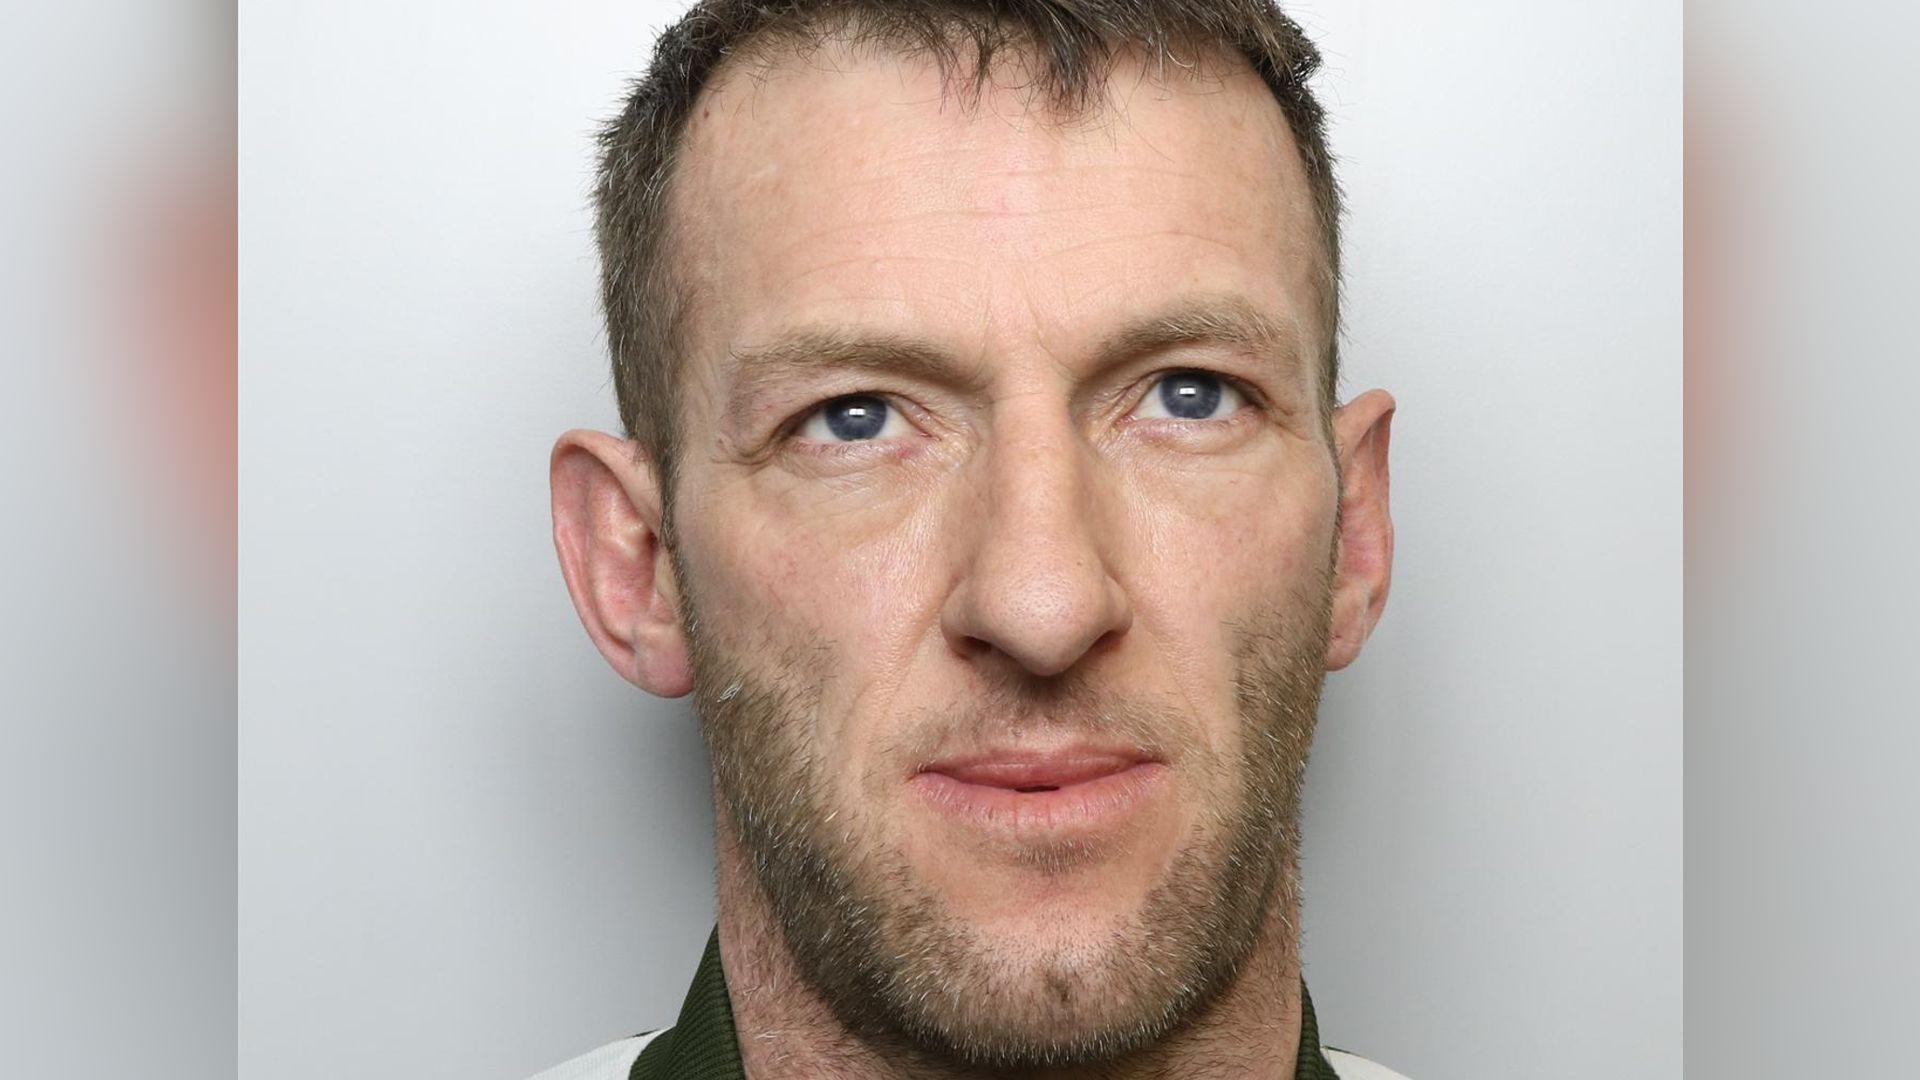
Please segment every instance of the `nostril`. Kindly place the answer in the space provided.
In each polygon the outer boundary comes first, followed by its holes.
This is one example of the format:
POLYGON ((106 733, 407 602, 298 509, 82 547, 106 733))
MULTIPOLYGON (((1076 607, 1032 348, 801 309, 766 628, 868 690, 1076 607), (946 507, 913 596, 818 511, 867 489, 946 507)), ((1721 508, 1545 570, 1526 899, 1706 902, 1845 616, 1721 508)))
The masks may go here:
POLYGON ((970 659, 975 659, 983 656, 993 651, 994 647, 991 643, 974 636, 961 636, 957 642, 957 648, 961 655, 970 659))

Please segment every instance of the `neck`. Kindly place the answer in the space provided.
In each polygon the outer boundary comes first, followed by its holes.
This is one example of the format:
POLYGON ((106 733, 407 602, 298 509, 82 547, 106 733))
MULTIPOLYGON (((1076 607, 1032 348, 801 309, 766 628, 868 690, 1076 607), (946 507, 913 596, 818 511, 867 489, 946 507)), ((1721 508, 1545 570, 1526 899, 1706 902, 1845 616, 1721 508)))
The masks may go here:
POLYGON ((1040 1080, 1127 1080, 1176 1077, 1203 1080, 1293 1080, 1300 1039, 1301 1009, 1295 905, 1272 903, 1260 941, 1232 985, 1201 1015, 1155 1044, 1125 1058, 1093 1065, 1012 1073, 968 1067, 933 1058, 903 1044, 885 1045, 852 1035, 800 975, 749 862, 734 840, 723 808, 716 816, 719 937, 722 961, 746 1076, 751 1080, 796 1080, 801 1077, 849 1080, 957 1080, 1015 1075, 1040 1080))

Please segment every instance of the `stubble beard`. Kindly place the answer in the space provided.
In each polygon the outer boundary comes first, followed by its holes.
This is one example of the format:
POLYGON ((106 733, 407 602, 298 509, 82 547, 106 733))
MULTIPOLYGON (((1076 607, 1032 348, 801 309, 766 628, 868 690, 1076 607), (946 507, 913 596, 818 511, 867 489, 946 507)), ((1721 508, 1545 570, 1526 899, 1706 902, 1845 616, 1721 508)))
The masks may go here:
MULTIPOLYGON (((795 651, 757 669, 704 635, 701 620, 684 610, 695 656, 695 701, 724 813, 721 821, 749 862, 798 974, 856 1037, 931 1061, 1010 1069, 1111 1062, 1157 1042, 1204 1013, 1236 980, 1270 927, 1277 903, 1283 920, 1298 910, 1299 797, 1322 683, 1330 612, 1330 581, 1324 576, 1294 595, 1290 606, 1238 627, 1233 690, 1241 737, 1238 758, 1213 754, 1204 778, 1232 795, 1207 801, 1167 870, 1136 911, 1096 947, 1048 957, 987 940, 953 913, 898 849, 861 837, 855 807, 835 807, 832 778, 812 739, 821 696, 818 657, 795 651)), ((1184 735, 1198 724, 1176 715, 1119 720, 1097 706, 1087 714, 1184 735)), ((1290 923, 1279 941, 1265 943, 1291 964, 1298 937, 1290 923)), ((1075 854, 1065 849, 1047 857, 1067 866, 1075 854)))

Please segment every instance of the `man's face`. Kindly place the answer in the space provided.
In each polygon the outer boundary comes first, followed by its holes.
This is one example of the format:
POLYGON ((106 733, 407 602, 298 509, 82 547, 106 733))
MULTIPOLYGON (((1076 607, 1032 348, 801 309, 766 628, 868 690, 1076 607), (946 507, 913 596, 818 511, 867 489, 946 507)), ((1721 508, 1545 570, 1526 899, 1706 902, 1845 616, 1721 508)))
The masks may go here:
POLYGON ((1282 113, 1251 69, 1161 79, 1123 63, 1109 83, 1112 106, 1065 123, 1023 90, 991 87, 975 110, 954 101, 931 64, 829 50, 722 80, 697 109, 678 174, 679 265, 694 287, 676 489, 673 576, 723 809, 804 975, 856 1031, 902 1034, 936 1051, 1003 1063, 1098 1059, 1143 1044, 1190 1016, 1227 985, 1291 891, 1294 807, 1328 650, 1339 481, 1319 406, 1320 296, 1311 197, 1282 113))

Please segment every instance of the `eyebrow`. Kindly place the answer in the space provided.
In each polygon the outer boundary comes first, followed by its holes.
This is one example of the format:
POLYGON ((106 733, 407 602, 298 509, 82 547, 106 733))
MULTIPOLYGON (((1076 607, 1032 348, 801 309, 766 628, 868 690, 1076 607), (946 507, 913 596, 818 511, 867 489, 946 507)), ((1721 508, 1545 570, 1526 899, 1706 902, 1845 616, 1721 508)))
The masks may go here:
POLYGON ((1234 346, 1296 366, 1304 359, 1301 337, 1295 325, 1267 314, 1243 296, 1231 295, 1193 297, 1115 332, 1103 342, 1098 355, 1107 360, 1138 356, 1181 345, 1214 344, 1234 346))
POLYGON ((984 388, 988 377, 984 365, 963 363, 949 351, 922 340, 894 334, 824 328, 804 328, 780 335, 766 345, 729 349, 733 373, 723 412, 726 426, 737 429, 746 423, 753 406, 775 385, 816 373, 836 371, 882 372, 970 391, 984 388))
MULTIPOLYGON (((811 326, 780 334, 764 345, 729 350, 734 372, 725 412, 733 422, 741 422, 763 392, 784 381, 826 371, 860 371, 881 372, 967 391, 984 389, 991 375, 983 361, 969 362, 931 342, 903 335, 811 326)), ((1239 348, 1293 367, 1303 360, 1300 335, 1293 324, 1266 314, 1245 297, 1208 295, 1184 299, 1164 310, 1131 323, 1102 340, 1093 357, 1102 366, 1182 345, 1218 344, 1239 348)))
POLYGON ((763 346, 729 350, 736 372, 735 391, 753 391, 765 383, 798 374, 828 370, 849 370, 887 372, 930 381, 967 385, 984 382, 984 371, 961 364, 950 352, 930 343, 900 335, 809 327, 786 334, 763 346))

